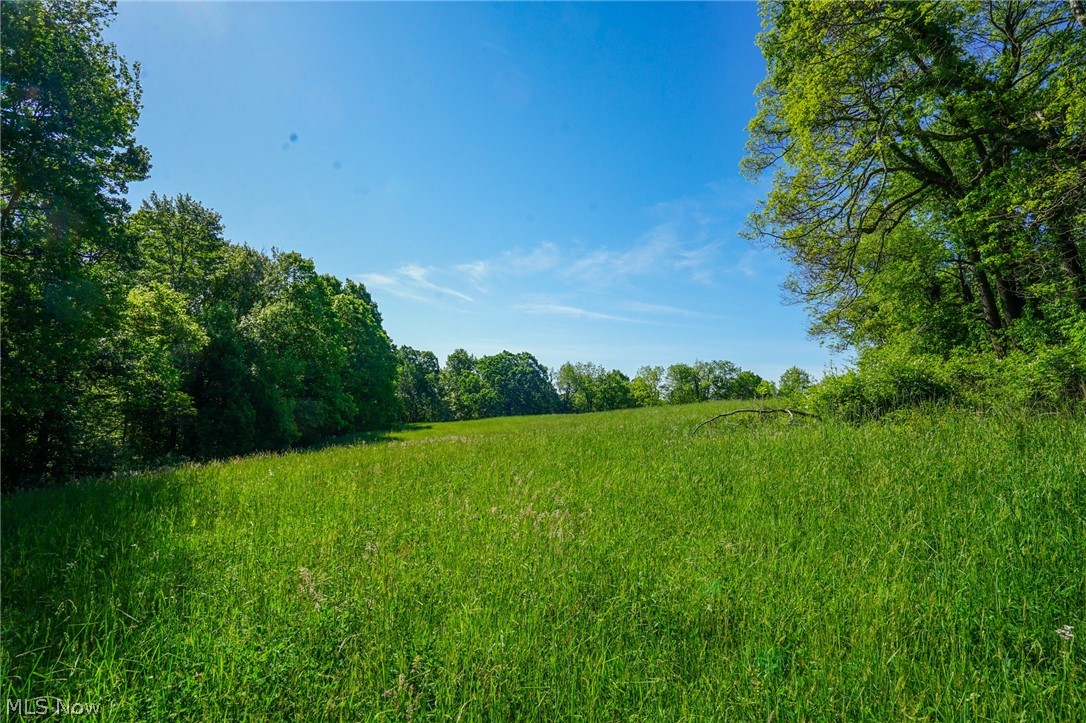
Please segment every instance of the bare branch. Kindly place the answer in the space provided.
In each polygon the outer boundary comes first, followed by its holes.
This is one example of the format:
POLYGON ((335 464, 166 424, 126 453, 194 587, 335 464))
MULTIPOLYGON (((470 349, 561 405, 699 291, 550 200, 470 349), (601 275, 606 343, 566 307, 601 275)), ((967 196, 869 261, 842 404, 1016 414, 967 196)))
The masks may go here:
POLYGON ((821 421, 821 417, 815 414, 803 411, 786 408, 758 409, 752 408, 745 408, 717 415, 706 420, 697 425, 691 432, 692 435, 705 426, 713 422, 723 418, 742 413, 751 413, 764 416, 768 415, 785 413, 789 415, 790 420, 798 415, 815 419, 821 421))

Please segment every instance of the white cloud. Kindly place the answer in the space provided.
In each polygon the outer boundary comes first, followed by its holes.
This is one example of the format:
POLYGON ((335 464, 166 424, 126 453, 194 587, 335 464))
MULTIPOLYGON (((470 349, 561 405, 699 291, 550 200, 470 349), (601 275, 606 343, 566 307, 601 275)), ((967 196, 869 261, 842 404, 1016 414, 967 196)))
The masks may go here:
POLYGON ((689 228, 685 220, 663 222, 643 234, 630 248, 623 250, 597 249, 570 261, 564 273, 566 277, 590 283, 594 286, 606 286, 626 281, 632 277, 680 274, 698 283, 709 284, 716 278, 725 241, 721 238, 712 236, 710 229, 689 228))
POLYGON ((370 273, 357 275, 356 278, 362 281, 370 290, 379 289, 390 293, 396 296, 410 300, 423 302, 428 299, 414 292, 399 279, 384 274, 370 273))
POLYGON ((432 273, 433 269, 420 266, 416 264, 409 264, 399 268, 398 273, 400 274, 417 288, 450 296, 469 302, 474 302, 473 298, 457 290, 448 287, 440 286, 430 281, 428 277, 432 273))
POLYGON ((529 314, 536 314, 555 315, 597 320, 617 321, 631 323, 646 323, 641 320, 602 313, 562 304, 533 302, 529 303, 518 304, 514 307, 529 314))
POLYGON ((604 248, 590 252, 572 261, 564 273, 565 276, 589 282, 595 285, 606 285, 633 276, 648 275, 659 271, 670 265, 669 260, 675 253, 677 242, 674 231, 666 226, 659 226, 649 231, 631 248, 621 251, 616 251, 604 248))
POLYGON ((550 242, 543 242, 526 255, 515 251, 503 253, 500 258, 500 267, 521 274, 532 274, 541 273, 552 270, 562 262, 562 253, 558 246, 550 242))
POLYGON ((490 259, 483 259, 456 265, 451 268, 464 276, 474 285, 481 290, 486 291, 485 281, 489 278, 508 275, 527 276, 545 273, 560 265, 562 261, 562 253, 558 246, 550 242, 542 242, 528 253, 518 249, 506 251, 490 259))
POLYGON ((430 280, 430 275, 436 270, 416 264, 408 264, 398 268, 389 275, 377 273, 360 274, 357 278, 361 279, 368 287, 380 289, 405 299, 428 303, 443 303, 441 297, 451 297, 468 302, 475 302, 472 297, 453 288, 439 285, 430 280))
MULTIPOLYGON (((723 276, 756 276, 768 267, 765 259, 736 238, 742 221, 731 208, 738 198, 752 194, 750 187, 734 188, 726 184, 713 186, 696 195, 660 203, 648 209, 658 222, 624 247, 618 248, 573 241, 562 246, 546 240, 527 250, 517 247, 493 255, 439 268, 410 263, 386 274, 370 274, 362 277, 366 283, 406 299, 434 303, 451 298, 471 303, 476 300, 459 288, 473 288, 498 302, 496 288, 515 286, 514 292, 544 286, 550 291, 559 286, 584 292, 603 292, 616 287, 627 287, 637 279, 669 279, 712 286, 723 276)), ((588 318, 607 318, 625 321, 634 320, 561 304, 535 304, 533 313, 563 313, 588 318)), ((699 314, 678 309, 629 309, 649 313, 692 316, 699 314)))
POLYGON ((629 301, 622 304, 623 308, 631 311, 664 316, 678 316, 692 318, 713 319, 722 320, 727 317, 714 314, 690 310, 667 305, 647 303, 638 301, 629 301))
POLYGON ((486 290, 484 283, 485 279, 492 271, 492 263, 481 259, 480 261, 456 265, 452 269, 461 273, 477 288, 482 291, 486 290))

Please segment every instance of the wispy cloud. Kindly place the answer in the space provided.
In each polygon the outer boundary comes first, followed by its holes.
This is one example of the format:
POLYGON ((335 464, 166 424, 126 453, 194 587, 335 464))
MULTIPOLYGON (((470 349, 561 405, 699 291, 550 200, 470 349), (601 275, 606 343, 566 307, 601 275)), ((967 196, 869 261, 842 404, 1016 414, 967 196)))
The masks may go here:
POLYGON ((675 250, 676 240, 671 229, 659 226, 643 236, 637 243, 625 250, 613 250, 605 248, 592 251, 572 261, 564 273, 568 277, 603 285, 623 280, 629 277, 650 274, 661 270, 675 250))
POLYGON ((500 267, 521 274, 531 274, 540 273, 552 270, 562 262, 562 253, 558 246, 550 242, 542 242, 534 249, 526 254, 515 251, 503 253, 500 257, 500 267))
POLYGON ((454 271, 461 273, 467 280, 479 289, 485 291, 484 281, 492 272, 492 263, 484 260, 457 265, 453 267, 454 271))
MULTIPOLYGON (((440 267, 406 264, 390 272, 362 275, 366 284, 406 299, 428 303, 447 303, 450 298, 471 303, 477 298, 460 289, 472 290, 497 302, 503 291, 507 302, 528 288, 595 293, 632 288, 640 280, 665 280, 689 282, 711 287, 723 277, 757 277, 764 269, 767 261, 736 238, 743 219, 734 209, 736 198, 753 194, 753 189, 724 185, 711 186, 691 196, 657 204, 646 210, 655 218, 655 224, 623 246, 601 245, 574 239, 561 245, 545 240, 532 247, 514 247, 489 256, 440 267)), ((536 303, 524 305, 522 311, 624 321, 638 320, 561 304, 536 303)), ((638 313, 712 317, 671 307, 646 308, 620 307, 638 313)))
POLYGON ((422 302, 437 303, 444 297, 450 297, 469 302, 475 302, 472 297, 453 288, 439 285, 430 280, 430 276, 434 273, 435 269, 414 264, 407 264, 388 274, 370 273, 357 276, 370 288, 378 288, 405 299, 422 302))
POLYGON ((638 301, 628 301, 622 304, 622 308, 633 312, 650 314, 662 316, 675 316, 691 318, 712 319, 720 320, 728 318, 720 315, 685 309, 667 305, 647 303, 638 301))
POLYGON ((482 292, 487 290, 486 281, 495 277, 537 275, 550 271, 561 264, 563 255, 558 246, 550 242, 542 242, 530 251, 526 252, 519 249, 505 251, 494 257, 456 265, 452 268, 482 292))
POLYGON ((423 267, 415 264, 410 264, 400 268, 398 272, 418 288, 461 299, 468 302, 474 302, 473 298, 457 290, 447 287, 440 286, 430 281, 428 277, 432 273, 432 269, 423 267))
POLYGON ((606 313, 598 312, 563 304, 537 302, 517 304, 514 308, 529 314, 554 315, 597 320, 616 321, 630 323, 647 323, 643 320, 619 316, 606 313))
POLYGON ((630 247, 620 250, 604 248, 591 251, 571 260, 563 272, 564 277, 585 282, 597 287, 623 283, 635 277, 642 277, 680 274, 695 282, 709 284, 715 279, 721 262, 720 257, 725 245, 724 239, 712 237, 708 231, 684 229, 682 223, 675 221, 660 224, 644 234, 630 247))

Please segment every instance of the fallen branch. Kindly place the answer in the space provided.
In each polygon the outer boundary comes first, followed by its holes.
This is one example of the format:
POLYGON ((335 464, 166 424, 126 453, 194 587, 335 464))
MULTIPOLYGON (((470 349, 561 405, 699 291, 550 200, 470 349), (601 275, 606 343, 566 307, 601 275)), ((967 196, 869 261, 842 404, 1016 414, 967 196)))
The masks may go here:
POLYGON ((702 422, 693 429, 691 433, 693 435, 701 428, 716 420, 737 414, 744 413, 752 413, 762 415, 776 414, 785 413, 789 415, 790 421, 797 415, 816 419, 821 421, 821 417, 815 414, 799 410, 784 408, 762 409, 749 408, 735 410, 717 415, 702 422))

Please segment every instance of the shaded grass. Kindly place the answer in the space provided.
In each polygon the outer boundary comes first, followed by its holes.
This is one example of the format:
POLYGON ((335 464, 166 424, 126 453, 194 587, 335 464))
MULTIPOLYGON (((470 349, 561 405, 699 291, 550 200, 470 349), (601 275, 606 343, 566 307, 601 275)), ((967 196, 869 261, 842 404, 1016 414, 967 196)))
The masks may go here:
POLYGON ((456 719, 853 719, 1076 720, 1086 708, 1086 661, 1080 639, 1064 640, 1054 631, 1067 624, 1086 635, 1086 424, 1072 417, 980 419, 948 412, 860 426, 749 421, 690 436, 693 425, 730 405, 710 404, 576 416, 486 420, 403 430, 351 446, 242 460, 12 495, 2 504, 3 682, 6 698, 45 696, 105 704, 111 716, 132 719, 456 719))

